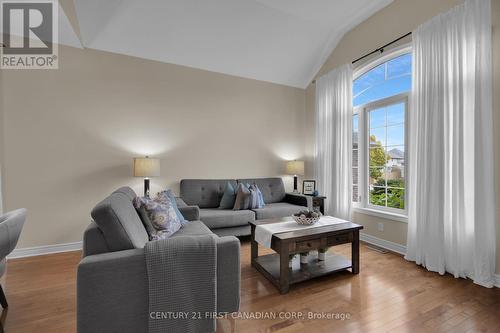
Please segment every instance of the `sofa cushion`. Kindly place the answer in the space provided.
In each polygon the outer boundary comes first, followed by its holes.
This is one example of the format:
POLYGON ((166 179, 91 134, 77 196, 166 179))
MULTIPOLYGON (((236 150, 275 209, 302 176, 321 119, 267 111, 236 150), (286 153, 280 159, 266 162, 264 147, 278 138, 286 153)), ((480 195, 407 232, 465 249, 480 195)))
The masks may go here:
POLYGON ((258 186, 258 187, 262 193, 264 200, 265 204, 271 203, 282 202, 285 197, 285 190, 282 178, 275 177, 277 178, 271 178, 249 179, 238 179, 238 183, 250 184, 250 185, 254 184, 258 186))
POLYGON ((132 203, 132 196, 133 190, 125 190, 123 188, 114 192, 95 206, 91 213, 93 219, 102 231, 107 244, 110 251, 118 251, 136 248, 143 248, 145 244, 149 241, 149 237, 137 212, 132 203))
POLYGON ((152 235, 156 234, 156 230, 152 223, 150 218, 149 217, 145 207, 139 207, 141 208, 136 208, 136 209, 149 237, 149 240, 152 240, 152 235))
POLYGON ((131 201, 137 196, 134 190, 131 188, 127 186, 123 186, 114 191, 113 193, 121 193, 127 196, 131 201))
POLYGON ((215 234, 220 237, 231 236, 237 236, 235 237, 243 236, 247 236, 251 235, 251 230, 250 225, 244 225, 240 226, 226 228, 222 228, 212 229, 211 231, 215 234))
POLYGON ((200 220, 206 224, 210 229, 230 227, 246 225, 251 221, 255 221, 255 213, 250 210, 225 210, 216 208, 212 209, 205 208, 200 210, 200 220))
POLYGON ((294 214, 299 212, 305 208, 304 206, 295 205, 283 202, 275 203, 267 204, 264 208, 252 210, 255 212, 257 220, 283 217, 290 216, 294 214))
POLYGON ((185 202, 189 205, 196 205, 202 208, 215 208, 219 206, 227 181, 235 188, 237 184, 235 180, 212 180, 190 179, 183 179, 180 183, 180 195, 185 202))
POLYGON ((171 236, 172 238, 182 236, 191 236, 206 235, 213 234, 210 230, 203 222, 199 221, 191 221, 185 225, 174 234, 171 236))

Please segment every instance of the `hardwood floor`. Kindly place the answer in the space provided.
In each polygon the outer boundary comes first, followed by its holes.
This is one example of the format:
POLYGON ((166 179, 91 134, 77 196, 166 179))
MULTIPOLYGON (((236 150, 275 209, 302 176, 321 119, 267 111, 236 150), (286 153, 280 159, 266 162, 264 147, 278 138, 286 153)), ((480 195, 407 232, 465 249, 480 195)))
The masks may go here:
MULTIPOLYGON (((277 318, 245 319, 237 318, 233 322, 236 332, 426 332, 500 332, 500 288, 488 289, 477 286, 470 281, 430 273, 392 253, 382 254, 361 245, 361 267, 359 275, 354 276, 347 272, 320 278, 292 286, 288 294, 280 295, 277 289, 250 265, 250 242, 242 241, 242 275, 240 316, 246 315, 277 316, 277 318), (310 312, 318 314, 337 314, 345 319, 323 319, 291 318, 291 316, 306 315, 310 312)), ((6 333, 29 332, 75 332, 76 288, 76 267, 80 258, 80 252, 67 253, 11 260, 3 281, 9 305, 8 311, 1 317, 6 333)), ((220 319, 218 332, 231 333, 231 319, 220 319)), ((335 252, 350 255, 350 246, 334 247, 335 252)))

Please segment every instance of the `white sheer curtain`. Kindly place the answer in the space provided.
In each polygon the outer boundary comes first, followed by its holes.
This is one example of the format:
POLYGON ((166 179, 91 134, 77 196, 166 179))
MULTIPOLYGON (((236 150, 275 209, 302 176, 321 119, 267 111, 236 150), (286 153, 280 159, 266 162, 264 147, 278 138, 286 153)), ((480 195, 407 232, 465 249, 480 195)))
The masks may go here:
POLYGON ((457 277, 470 277, 476 283, 486 287, 492 287, 494 282, 495 262, 495 205, 493 159, 492 110, 491 21, 490 0, 467 0, 466 2, 418 27, 413 33, 413 79, 409 131, 409 217, 407 251, 406 259, 413 261, 441 274, 448 272, 457 277))
MULTIPOLYGON (((4 214, 3 213, 3 190, 2 181, 1 166, 0 169, 0 215, 4 214)), ((0 162, 1 164, 1 160, 0 162)))
POLYGON ((348 64, 335 69, 318 79, 316 83, 316 111, 315 124, 316 130, 315 159, 315 177, 318 183, 318 191, 327 197, 325 204, 325 213, 343 219, 351 219, 352 177, 351 161, 352 155, 352 66, 348 64))

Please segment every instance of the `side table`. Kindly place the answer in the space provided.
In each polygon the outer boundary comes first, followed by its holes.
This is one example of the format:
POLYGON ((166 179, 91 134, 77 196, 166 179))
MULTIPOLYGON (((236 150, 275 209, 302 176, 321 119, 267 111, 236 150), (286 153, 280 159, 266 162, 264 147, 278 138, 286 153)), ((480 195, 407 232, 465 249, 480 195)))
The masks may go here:
POLYGON ((312 206, 313 210, 319 210, 323 215, 325 214, 324 209, 324 201, 326 198, 326 196, 319 196, 305 195, 312 198, 312 206))

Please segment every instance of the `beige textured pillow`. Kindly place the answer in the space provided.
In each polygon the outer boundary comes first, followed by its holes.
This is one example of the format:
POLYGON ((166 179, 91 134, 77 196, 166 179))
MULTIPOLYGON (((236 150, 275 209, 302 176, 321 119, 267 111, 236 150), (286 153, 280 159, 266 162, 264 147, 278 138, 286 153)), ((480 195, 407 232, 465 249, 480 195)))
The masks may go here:
POLYGON ((247 186, 241 183, 237 185, 236 192, 236 196, 235 203, 233 209, 234 210, 245 210, 250 208, 250 202, 251 204, 250 197, 250 191, 247 187, 247 186))

